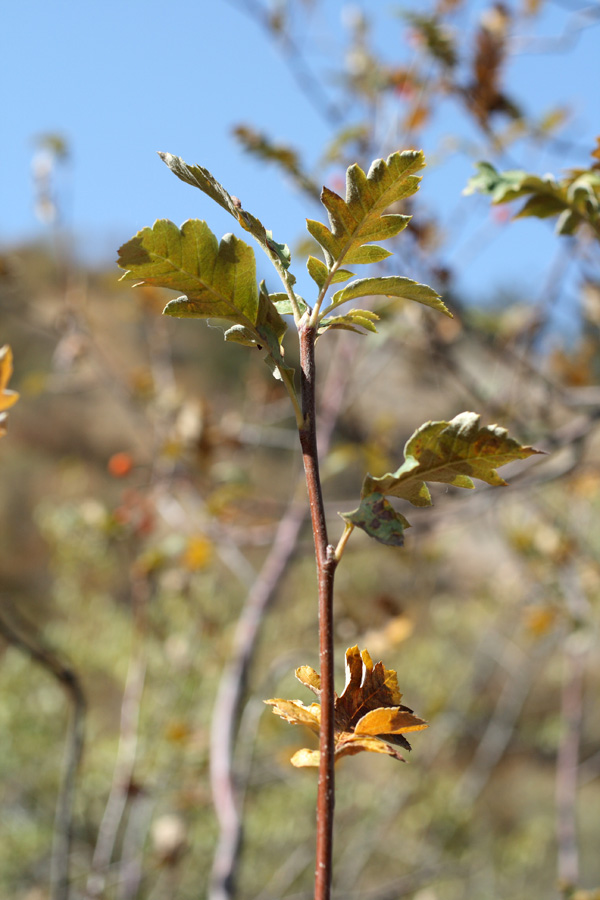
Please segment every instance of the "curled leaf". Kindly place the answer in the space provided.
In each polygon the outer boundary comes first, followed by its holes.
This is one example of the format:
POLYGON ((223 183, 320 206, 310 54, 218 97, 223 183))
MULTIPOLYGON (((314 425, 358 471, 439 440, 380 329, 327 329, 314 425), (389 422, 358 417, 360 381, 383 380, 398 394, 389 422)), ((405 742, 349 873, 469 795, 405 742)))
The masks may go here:
POLYGON ((401 546, 403 542, 403 531, 410 526, 406 519, 389 504, 385 496, 403 499, 418 507, 432 506, 431 496, 426 482, 437 482, 468 489, 474 488, 473 477, 493 486, 505 486, 505 482, 496 469, 511 462, 542 453, 509 437, 507 430, 497 425, 479 427, 480 416, 473 412, 463 412, 450 421, 428 422, 417 429, 407 442, 404 449, 405 461, 395 472, 378 477, 367 474, 363 482, 360 507, 350 513, 339 513, 346 522, 365 531, 368 535, 383 543, 393 546, 401 546))
POLYGON ((464 488, 474 488, 473 477, 493 486, 503 486, 507 484, 495 468, 542 452, 528 446, 523 446, 509 436, 507 430, 497 425, 479 427, 480 416, 473 412, 463 412, 449 422, 443 421, 425 423, 411 436, 405 446, 405 463, 395 472, 379 477, 367 475, 363 484, 363 497, 375 492, 405 499, 417 507, 430 506, 432 501, 425 481, 438 482, 464 488))
MULTIPOLYGON (((335 738, 335 760, 364 751, 383 753, 405 762, 396 746, 411 750, 410 745, 403 735, 408 732, 419 731, 428 727, 427 723, 413 714, 410 708, 401 704, 402 695, 399 691, 396 672, 388 669, 381 662, 374 664, 367 650, 361 651, 355 646, 346 650, 346 683, 343 693, 335 698, 334 726, 335 738)), ((314 703, 308 707, 299 701, 272 699, 265 702, 273 707, 273 712, 293 724, 304 724, 318 735, 320 730, 320 704, 314 703)), ((318 695, 320 691, 320 676, 309 666, 303 666, 296 670, 296 677, 318 695)), ((319 750, 301 749, 292 756, 292 764, 298 767, 319 765, 319 750)))
POLYGON ((368 535, 389 546, 403 546, 404 542, 403 532, 410 525, 404 516, 394 509, 381 493, 374 492, 362 498, 359 508, 352 512, 339 514, 346 522, 365 531, 368 535))
POLYGON ((379 295, 415 301, 437 310, 452 318, 452 314, 447 308, 436 291, 427 285, 419 283, 407 278, 398 276, 387 276, 358 279, 334 294, 327 312, 336 307, 350 300, 361 297, 379 295))
POLYGON ((346 314, 339 316, 328 316, 320 320, 319 335, 330 329, 343 329, 353 331, 360 334, 364 334, 361 328, 377 334, 377 329, 374 323, 379 320, 379 316, 371 310, 355 309, 349 310, 346 314))
POLYGON ((291 259, 290 251, 287 245, 276 242, 271 234, 255 216, 243 209, 239 199, 231 195, 227 191, 214 177, 207 168, 197 165, 189 165, 181 158, 170 153, 161 152, 157 153, 163 161, 178 178, 186 183, 196 187, 233 216, 243 229, 252 234, 270 256, 277 258, 285 270, 289 267, 291 259))

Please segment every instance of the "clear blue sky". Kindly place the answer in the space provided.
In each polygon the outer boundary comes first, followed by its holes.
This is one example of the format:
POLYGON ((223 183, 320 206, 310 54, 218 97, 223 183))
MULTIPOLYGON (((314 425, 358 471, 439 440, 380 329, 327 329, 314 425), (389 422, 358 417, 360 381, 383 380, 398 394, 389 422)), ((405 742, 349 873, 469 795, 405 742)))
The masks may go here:
MULTIPOLYGON (((0 179, 0 245, 8 246, 45 233, 34 214, 31 162, 37 133, 60 132, 69 142, 73 159, 61 189, 66 216, 87 259, 110 262, 117 247, 141 228, 164 216, 179 224, 189 217, 206 218, 218 236, 232 228, 232 220, 200 193, 174 179, 154 151, 167 150, 206 167, 281 239, 291 244, 300 236, 305 215, 315 216, 315 208, 269 168, 244 155, 231 136, 232 126, 243 121, 269 133, 272 137, 298 147, 314 163, 333 131, 300 91, 280 53, 259 27, 233 4, 203 0, 109 0, 75 3, 64 0, 21 0, 4 9, 0 50, 3 88, 3 164, 0 179)), ((530 280, 533 289, 556 245, 549 224, 535 220, 516 223, 481 253, 471 253, 489 212, 486 199, 460 197, 471 168, 465 157, 455 157, 426 171, 422 197, 451 232, 459 227, 465 232, 448 252, 452 264, 465 257, 464 284, 474 297, 496 278, 506 285, 530 280)), ((574 110, 568 138, 583 148, 592 147, 594 135, 600 133, 598 26, 572 32, 577 44, 561 53, 521 53, 511 66, 508 85, 527 110, 539 115, 561 103, 574 110)), ((343 52, 345 37, 342 12, 350 4, 315 1, 308 26, 313 42, 306 55, 317 72, 334 69, 343 52), (334 36, 325 50, 325 35, 334 36)), ((375 41, 386 57, 409 64, 413 50, 406 43, 406 27, 393 13, 394 3, 353 3, 376 14, 375 41)), ((573 13, 579 6, 546 2, 541 33, 554 38, 574 24, 573 13)), ((424 136, 424 152, 434 154, 443 135, 465 134, 463 125, 449 109, 424 136)), ((588 162, 583 152, 558 157, 539 154, 525 161, 542 173, 588 162)), ((485 4, 478 1, 466 3, 471 25, 485 4)), ((412 4, 412 9, 429 10, 429 3, 412 4)))

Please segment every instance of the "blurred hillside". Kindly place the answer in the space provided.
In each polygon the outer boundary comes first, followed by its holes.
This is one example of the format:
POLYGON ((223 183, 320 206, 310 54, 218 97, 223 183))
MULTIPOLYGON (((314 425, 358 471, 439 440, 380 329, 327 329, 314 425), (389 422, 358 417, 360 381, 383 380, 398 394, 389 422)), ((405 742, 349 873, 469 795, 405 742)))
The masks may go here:
MULTIPOLYGON (((67 665, 85 698, 85 747, 75 791, 71 869, 73 897, 194 899, 206 892, 217 834, 209 781, 211 717, 223 668, 231 656, 235 625, 300 478, 300 459, 286 399, 256 352, 223 343, 221 332, 199 323, 160 318, 167 293, 119 286, 115 272, 82 271, 63 250, 25 245, 2 255, 0 343, 10 343, 16 362, 11 386, 22 394, 0 445, 0 592, 2 631, 0 777, 5 785, 0 847, 0 896, 28 900, 47 898, 56 812, 73 693, 55 674, 67 665)), ((320 356, 324 428, 334 433, 323 471, 332 540, 342 533, 337 511, 354 508, 365 469, 377 475, 398 467, 406 439, 423 422, 474 409, 550 455, 503 473, 512 486, 501 490, 436 490, 433 510, 413 510, 405 548, 391 550, 356 533, 339 574, 336 601, 338 684, 341 691, 344 648, 357 643, 397 670, 405 701, 431 724, 414 738, 409 767, 370 754, 342 761, 338 771, 335 897, 443 900, 556 896, 559 874, 575 871, 578 885, 591 891, 600 884, 597 844, 600 797, 600 659, 597 648, 600 542, 599 385, 600 290, 590 278, 581 284, 581 327, 578 342, 535 355, 536 311, 517 295, 483 312, 462 310, 458 297, 446 296, 457 318, 438 323, 428 310, 380 304, 380 334, 331 336, 320 356)), ((312 739, 278 721, 261 701, 274 696, 308 698, 292 676, 296 665, 318 665, 312 538, 305 524, 261 627, 235 744, 236 777, 244 795, 246 821, 238 890, 240 898, 310 898, 312 882, 315 774, 289 766, 289 756, 312 739)))

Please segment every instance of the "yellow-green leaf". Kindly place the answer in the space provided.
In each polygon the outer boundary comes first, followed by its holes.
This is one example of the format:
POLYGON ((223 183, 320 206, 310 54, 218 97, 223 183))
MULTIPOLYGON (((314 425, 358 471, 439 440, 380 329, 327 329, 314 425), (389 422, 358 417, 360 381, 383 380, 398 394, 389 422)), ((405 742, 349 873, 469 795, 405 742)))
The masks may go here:
POLYGON ((420 427, 411 437, 405 446, 405 463, 395 472, 379 477, 366 476, 362 493, 363 497, 375 493, 402 498, 419 507, 431 505, 431 497, 425 481, 444 483, 463 488, 474 488, 473 477, 493 486, 507 485, 495 468, 542 452, 523 445, 509 436, 507 430, 497 425, 479 427, 480 416, 473 412, 463 412, 450 421, 429 422, 420 427))
POLYGON ((356 280, 334 294, 330 305, 326 311, 327 314, 334 308, 348 301, 361 297, 379 295, 394 297, 415 301, 437 310, 450 317, 453 315, 447 308, 436 291, 427 285, 419 283, 408 278, 397 276, 390 276, 386 277, 375 277, 356 280))
POLYGON ((149 284, 181 292, 187 295, 170 302, 164 310, 165 314, 177 317, 224 318, 246 326, 255 325, 258 313, 258 289, 256 281, 255 259, 253 249, 232 234, 225 235, 220 243, 203 220, 187 220, 180 229, 170 220, 159 220, 151 227, 145 228, 119 249, 118 265, 126 271, 121 280, 134 281, 140 284, 149 284))
POLYGON ((329 227, 313 220, 307 220, 308 231, 323 247, 329 269, 333 262, 339 263, 343 260, 349 264, 359 264, 380 261, 390 255, 388 251, 371 243, 393 237, 405 228, 410 220, 410 216, 395 214, 383 215, 390 205, 413 194, 418 190, 420 178, 414 174, 424 167, 425 163, 422 151, 405 151, 391 154, 387 160, 380 159, 373 162, 367 175, 356 163, 347 170, 345 200, 332 190, 324 188, 320 197, 329 214, 329 227))

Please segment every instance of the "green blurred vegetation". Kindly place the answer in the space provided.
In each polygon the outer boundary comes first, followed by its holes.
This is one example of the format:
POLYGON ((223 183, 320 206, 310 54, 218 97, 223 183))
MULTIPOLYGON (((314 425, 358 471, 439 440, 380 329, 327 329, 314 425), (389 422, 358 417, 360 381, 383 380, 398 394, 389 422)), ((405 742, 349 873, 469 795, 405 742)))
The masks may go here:
MULTIPOLYGON (((201 324, 161 320, 162 293, 122 288, 114 275, 66 267, 40 246, 7 252, 2 286, 3 336, 16 356, 13 387, 21 392, 2 443, 2 616, 16 628, 70 661, 87 697, 86 744, 76 795, 72 872, 74 896, 83 895, 107 798, 115 776, 126 803, 102 897, 122 897, 138 865, 139 897, 193 898, 205 890, 216 834, 208 777, 210 718, 218 683, 251 571, 264 558, 300 467, 289 410, 258 354, 222 344, 219 333, 201 324), (131 706, 120 725, 124 690, 131 706), (114 776, 121 733, 121 771, 114 776)), ((335 538, 338 509, 350 508, 365 468, 379 474, 397 463, 405 439, 424 418, 452 415, 471 404, 474 371, 486 422, 498 417, 525 441, 547 441, 551 430, 562 449, 501 492, 436 490, 434 511, 414 511, 404 550, 390 550, 356 534, 340 568, 336 604, 338 663, 346 647, 356 642, 397 669, 405 701, 431 722, 428 731, 414 736, 410 767, 377 758, 352 758, 339 765, 335 885, 339 895, 385 897, 548 896, 556 886, 555 788, 557 755, 569 714, 564 698, 575 661, 583 666, 578 837, 585 884, 599 883, 597 839, 599 709, 597 640, 600 474, 593 422, 573 439, 573 392, 589 393, 598 384, 592 365, 582 374, 580 348, 564 348, 542 361, 543 378, 531 377, 531 356, 520 356, 518 332, 506 335, 519 303, 490 315, 485 333, 468 317, 439 325, 428 311, 401 310, 370 343, 352 334, 330 340, 332 365, 353 356, 335 442, 325 464, 327 501, 335 538)), ((262 700, 271 696, 303 696, 291 673, 301 663, 317 665, 315 590, 310 533, 306 530, 262 630, 235 754, 246 783, 246 827, 239 881, 239 897, 310 896, 312 873, 315 773, 291 769, 288 757, 308 739, 270 715, 262 700)), ((15 645, 3 646, 1 778, 6 786, 0 850, 0 896, 45 898, 68 703, 59 685, 15 645)), ((582 341, 598 340, 598 328, 590 314, 582 341)), ((598 290, 587 284, 588 307, 598 309, 598 290)), ((328 356, 320 354, 326 381, 328 356)))

